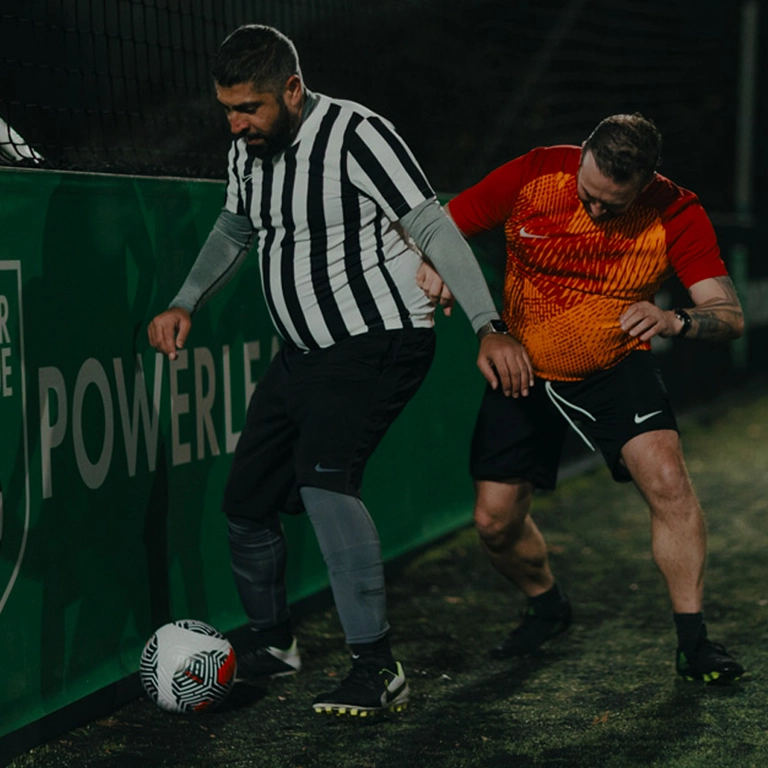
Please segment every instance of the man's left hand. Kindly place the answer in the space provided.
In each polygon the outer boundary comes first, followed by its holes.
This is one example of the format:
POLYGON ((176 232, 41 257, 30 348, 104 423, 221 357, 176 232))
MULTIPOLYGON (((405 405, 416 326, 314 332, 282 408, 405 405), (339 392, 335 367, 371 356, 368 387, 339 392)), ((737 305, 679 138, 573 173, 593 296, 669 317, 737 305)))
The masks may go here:
POLYGON ((632 305, 622 313, 619 319, 621 328, 633 337, 637 337, 642 341, 647 342, 655 336, 668 337, 676 336, 680 330, 681 322, 672 310, 663 310, 654 304, 646 301, 641 301, 632 305))

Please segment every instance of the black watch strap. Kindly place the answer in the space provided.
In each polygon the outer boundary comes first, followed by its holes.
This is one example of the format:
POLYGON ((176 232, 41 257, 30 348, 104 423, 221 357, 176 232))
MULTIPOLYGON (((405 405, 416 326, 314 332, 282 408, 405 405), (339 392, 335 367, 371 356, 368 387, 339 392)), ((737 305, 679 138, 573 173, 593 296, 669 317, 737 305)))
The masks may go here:
POLYGON ((477 331, 478 340, 482 340, 487 335, 492 333, 501 334, 508 334, 509 330, 505 322, 500 319, 494 319, 480 327, 477 331))
POLYGON ((674 311, 675 316, 682 321, 683 325, 678 335, 678 338, 682 338, 689 332, 692 325, 692 320, 689 314, 683 309, 677 307, 674 311))

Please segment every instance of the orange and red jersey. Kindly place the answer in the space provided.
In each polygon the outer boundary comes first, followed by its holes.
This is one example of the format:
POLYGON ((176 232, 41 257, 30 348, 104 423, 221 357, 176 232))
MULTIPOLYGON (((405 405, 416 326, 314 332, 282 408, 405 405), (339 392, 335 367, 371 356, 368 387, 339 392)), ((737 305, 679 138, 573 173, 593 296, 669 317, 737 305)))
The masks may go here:
POLYGON ((619 317, 633 302, 652 301, 655 291, 675 272, 686 288, 703 279, 727 275, 711 224, 696 195, 658 174, 626 213, 604 222, 592 221, 577 196, 577 175, 581 150, 571 145, 536 149, 496 169, 480 182, 457 196, 448 205, 452 218, 466 237, 504 225, 507 247, 503 316, 514 336, 526 347, 537 375, 545 379, 573 381, 613 366, 635 349, 647 349, 651 346, 631 336, 620 328, 619 317))

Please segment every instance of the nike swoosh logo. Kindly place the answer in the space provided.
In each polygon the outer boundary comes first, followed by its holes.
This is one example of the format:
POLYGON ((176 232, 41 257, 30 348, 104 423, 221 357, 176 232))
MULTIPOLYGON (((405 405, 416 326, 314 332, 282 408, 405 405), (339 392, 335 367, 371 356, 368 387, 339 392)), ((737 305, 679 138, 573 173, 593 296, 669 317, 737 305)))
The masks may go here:
POLYGON ((400 696, 407 687, 407 681, 403 679, 403 682, 396 688, 392 691, 388 686, 381 697, 381 703, 384 707, 391 703, 400 696))
POLYGON ((634 419, 635 424, 640 424, 653 417, 662 413, 662 410, 658 410, 641 416, 635 412, 634 419))
POLYGON ((529 239, 548 239, 548 235, 539 235, 528 232, 524 226, 519 230, 519 234, 522 238, 529 239))
POLYGON ((314 466, 314 471, 318 473, 341 472, 345 470, 338 468, 329 468, 323 467, 318 463, 314 466))
POLYGON ((252 174, 248 175, 243 177, 243 182, 247 182, 248 181, 252 178, 252 174))

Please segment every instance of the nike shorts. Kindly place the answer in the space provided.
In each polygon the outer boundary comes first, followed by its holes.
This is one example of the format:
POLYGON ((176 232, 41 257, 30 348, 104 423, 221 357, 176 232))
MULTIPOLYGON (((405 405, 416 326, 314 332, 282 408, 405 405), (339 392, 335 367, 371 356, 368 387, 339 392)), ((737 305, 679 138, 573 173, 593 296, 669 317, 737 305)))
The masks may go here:
POLYGON ((555 489, 563 444, 568 428, 572 428, 592 451, 600 450, 616 482, 626 482, 632 479, 621 460, 621 449, 633 437, 651 431, 671 429, 678 431, 677 424, 662 377, 654 356, 649 351, 634 351, 615 366, 577 382, 559 382, 537 379, 528 397, 510 398, 488 387, 482 401, 473 436, 470 464, 471 475, 477 480, 495 480, 522 479, 530 481, 538 488, 555 489))
POLYGON ((228 516, 258 518, 278 512, 297 513, 304 511, 298 489, 304 485, 359 496, 366 462, 393 421, 421 385, 434 356, 435 336, 433 329, 376 330, 346 339, 330 347, 306 353, 287 346, 279 352, 256 387, 247 411, 245 425, 238 442, 224 495, 223 508, 228 516))

